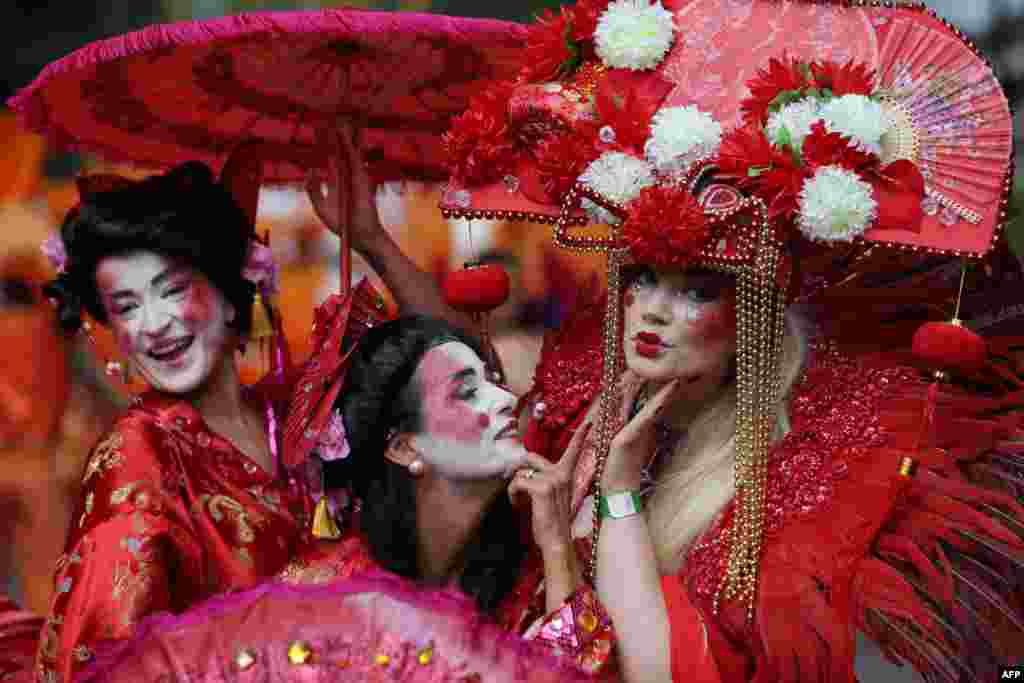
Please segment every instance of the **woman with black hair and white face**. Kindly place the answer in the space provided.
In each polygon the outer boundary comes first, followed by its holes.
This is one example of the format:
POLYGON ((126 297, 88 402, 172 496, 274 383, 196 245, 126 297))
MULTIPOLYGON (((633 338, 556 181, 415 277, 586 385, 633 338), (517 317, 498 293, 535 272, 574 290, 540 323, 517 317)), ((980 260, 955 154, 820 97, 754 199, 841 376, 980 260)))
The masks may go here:
POLYGON ((317 549, 288 566, 283 575, 296 582, 345 578, 379 567, 420 583, 454 586, 473 598, 480 610, 495 617, 508 631, 529 632, 574 659, 580 668, 595 673, 607 660, 612 641, 611 627, 592 590, 583 581, 572 544, 570 523, 571 473, 581 437, 570 446, 568 456, 556 465, 526 451, 520 440, 515 395, 493 381, 477 341, 443 321, 414 315, 379 325, 361 339, 336 408, 349 445, 348 457, 325 464, 328 486, 349 488, 360 503, 352 524, 341 544, 317 549), (513 504, 517 501, 530 504, 530 525, 513 504), (563 624, 563 608, 578 616, 563 624))
POLYGON ((65 332, 81 329, 84 312, 110 329, 126 361, 150 386, 95 447, 82 477, 82 489, 65 550, 58 563, 55 595, 41 640, 36 669, 40 680, 67 680, 91 659, 96 641, 127 636, 141 617, 160 610, 179 611, 208 595, 252 586, 286 564, 302 531, 309 506, 303 484, 287 477, 275 459, 280 405, 240 384, 234 351, 245 343, 250 332, 255 286, 245 268, 262 247, 253 240, 253 223, 229 190, 201 163, 187 163, 161 175, 136 182, 110 177, 82 180, 82 203, 65 219, 56 251, 60 274, 47 288, 65 332))

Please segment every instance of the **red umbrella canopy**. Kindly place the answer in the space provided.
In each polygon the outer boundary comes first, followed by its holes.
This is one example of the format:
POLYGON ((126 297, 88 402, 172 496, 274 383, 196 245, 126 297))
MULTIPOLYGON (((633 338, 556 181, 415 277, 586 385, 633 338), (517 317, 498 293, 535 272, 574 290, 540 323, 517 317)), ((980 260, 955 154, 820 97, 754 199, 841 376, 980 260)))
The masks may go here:
POLYGON ((89 45, 47 66, 35 81, 8 102, 28 128, 46 135, 53 146, 93 153, 114 160, 161 168, 188 160, 202 160, 218 171, 233 148, 241 142, 259 142, 265 151, 265 182, 299 182, 309 168, 323 165, 324 148, 318 144, 316 131, 332 125, 339 116, 351 117, 366 126, 367 157, 378 179, 409 178, 440 179, 446 176, 440 139, 452 116, 465 108, 479 81, 514 78, 521 64, 514 59, 523 42, 524 27, 515 23, 427 14, 340 10, 252 13, 208 20, 159 25, 89 45))

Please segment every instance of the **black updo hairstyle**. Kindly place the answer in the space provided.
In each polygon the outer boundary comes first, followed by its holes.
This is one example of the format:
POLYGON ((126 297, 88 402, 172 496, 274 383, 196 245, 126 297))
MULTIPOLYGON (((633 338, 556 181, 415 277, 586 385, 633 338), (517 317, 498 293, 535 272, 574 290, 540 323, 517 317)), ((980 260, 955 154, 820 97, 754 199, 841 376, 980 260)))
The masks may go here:
MULTIPOLYGON (((422 392, 413 376, 423 356, 432 348, 452 340, 466 344, 481 358, 485 357, 477 341, 444 321, 422 316, 408 316, 384 323, 368 331, 360 341, 346 376, 344 390, 334 407, 341 413, 352 454, 344 460, 325 463, 325 479, 327 488, 347 486, 361 499, 360 526, 375 560, 388 570, 411 579, 419 579, 415 482, 407 469, 385 458, 389 432, 418 433, 422 427, 422 392)), ((506 495, 499 495, 486 511, 478 529, 462 552, 464 570, 459 581, 460 588, 475 599, 481 610, 492 613, 515 583, 527 549, 521 539, 519 518, 506 495)))
POLYGON ((244 338, 251 329, 254 285, 241 277, 253 233, 252 224, 226 188, 215 180, 210 168, 199 162, 188 162, 159 175, 118 188, 86 195, 78 207, 70 212, 62 225, 61 234, 67 257, 66 270, 44 288, 46 295, 57 302, 59 323, 66 332, 75 332, 82 325, 82 308, 103 325, 109 322, 96 283, 96 269, 102 259, 138 250, 147 250, 190 266, 208 278, 235 309, 236 315, 232 327, 244 338))

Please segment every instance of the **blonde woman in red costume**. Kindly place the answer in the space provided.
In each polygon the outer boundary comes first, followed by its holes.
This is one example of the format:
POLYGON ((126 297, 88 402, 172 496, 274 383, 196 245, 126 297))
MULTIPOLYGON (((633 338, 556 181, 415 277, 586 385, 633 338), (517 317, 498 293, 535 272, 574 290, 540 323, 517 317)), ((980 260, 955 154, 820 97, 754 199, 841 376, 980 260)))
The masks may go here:
POLYGON ((624 680, 852 681, 856 632, 862 632, 896 663, 908 664, 930 680, 991 677, 1015 653, 1005 636, 1024 632, 1020 576, 1024 563, 1024 463, 1021 459, 1020 377, 1004 374, 993 395, 973 396, 930 380, 937 367, 968 376, 985 368, 984 342, 957 325, 937 324, 916 337, 917 359, 880 348, 856 358, 840 354, 843 341, 871 342, 870 300, 830 310, 854 340, 803 335, 785 306, 795 296, 881 268, 909 268, 920 254, 981 256, 999 236, 1012 150, 1012 125, 1005 97, 984 61, 954 30, 916 3, 849 7, 844 3, 691 0, 643 3, 582 0, 533 26, 517 83, 494 83, 454 124, 447 138, 453 175, 441 202, 446 215, 468 219, 494 217, 551 222, 559 245, 608 253, 608 301, 579 312, 547 341, 526 408, 526 446, 557 460, 574 431, 595 425, 576 470, 577 536, 619 637, 617 653, 624 680), (615 225, 607 235, 576 229, 585 223, 615 225))

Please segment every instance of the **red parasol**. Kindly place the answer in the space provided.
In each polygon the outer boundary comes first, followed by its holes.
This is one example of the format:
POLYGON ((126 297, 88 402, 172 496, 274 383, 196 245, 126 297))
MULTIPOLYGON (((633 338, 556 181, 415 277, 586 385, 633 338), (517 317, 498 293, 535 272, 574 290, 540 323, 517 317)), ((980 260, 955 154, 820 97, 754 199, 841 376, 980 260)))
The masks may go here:
POLYGON ((323 165, 325 151, 317 145, 316 133, 344 115, 362 123, 372 174, 379 179, 410 177, 440 179, 444 177, 440 139, 452 116, 464 109, 478 79, 513 78, 520 65, 516 60, 525 27, 501 21, 454 18, 440 15, 340 9, 306 12, 253 13, 207 20, 160 25, 88 45, 45 68, 35 81, 8 102, 28 128, 46 135, 54 147, 92 152, 111 160, 161 168, 188 160, 202 160, 219 171, 231 150, 241 142, 258 142, 265 149, 264 182, 300 182, 309 168, 323 165))

